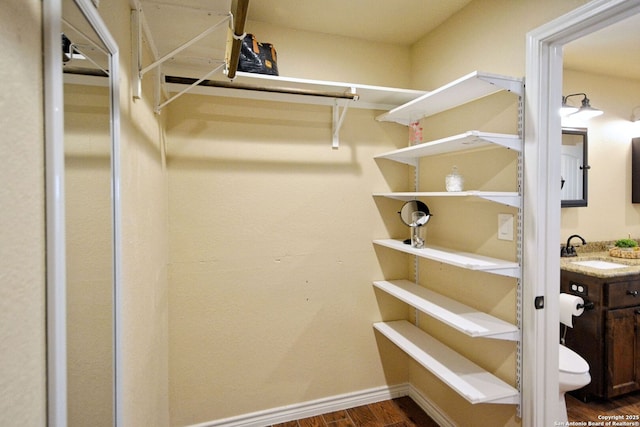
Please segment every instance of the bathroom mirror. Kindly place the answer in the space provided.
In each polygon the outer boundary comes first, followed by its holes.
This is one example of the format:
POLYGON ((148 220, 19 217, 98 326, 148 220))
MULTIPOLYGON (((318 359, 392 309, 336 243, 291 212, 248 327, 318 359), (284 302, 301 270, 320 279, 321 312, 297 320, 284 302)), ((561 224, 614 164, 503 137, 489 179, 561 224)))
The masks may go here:
POLYGON ((586 128, 562 128, 561 163, 561 207, 587 207, 588 185, 588 140, 586 128))
POLYGON ((427 205, 420 201, 416 200, 412 200, 405 203, 402 207, 400 211, 398 212, 403 223, 408 226, 412 226, 412 213, 418 211, 423 211, 426 215, 424 222, 422 225, 426 224, 429 221, 431 214, 427 205))
POLYGON ((46 58, 47 162, 47 269, 55 273, 48 276, 48 394, 50 426, 117 426, 118 369, 118 313, 119 231, 118 170, 119 164, 118 49, 92 0, 54 0, 46 4, 47 27, 46 58))

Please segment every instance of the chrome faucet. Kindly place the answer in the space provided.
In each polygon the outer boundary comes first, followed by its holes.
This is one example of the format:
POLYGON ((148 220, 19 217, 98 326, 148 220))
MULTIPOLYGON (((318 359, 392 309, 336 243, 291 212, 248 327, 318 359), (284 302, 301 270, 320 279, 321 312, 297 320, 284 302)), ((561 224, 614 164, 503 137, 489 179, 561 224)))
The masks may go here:
POLYGON ((574 234, 569 237, 565 246, 561 248, 561 257, 573 257, 577 256, 577 254, 575 250, 575 247, 571 245, 571 240, 574 238, 579 238, 582 242, 583 245, 586 245, 586 240, 580 236, 576 234, 574 234))

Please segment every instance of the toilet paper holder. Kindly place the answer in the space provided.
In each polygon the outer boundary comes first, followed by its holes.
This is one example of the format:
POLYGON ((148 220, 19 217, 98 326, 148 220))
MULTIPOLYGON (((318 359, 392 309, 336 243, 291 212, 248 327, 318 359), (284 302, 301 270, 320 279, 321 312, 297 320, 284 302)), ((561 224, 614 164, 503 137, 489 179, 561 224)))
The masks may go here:
POLYGON ((585 301, 584 304, 578 304, 577 307, 579 309, 591 310, 595 308, 594 303, 590 301, 585 301))

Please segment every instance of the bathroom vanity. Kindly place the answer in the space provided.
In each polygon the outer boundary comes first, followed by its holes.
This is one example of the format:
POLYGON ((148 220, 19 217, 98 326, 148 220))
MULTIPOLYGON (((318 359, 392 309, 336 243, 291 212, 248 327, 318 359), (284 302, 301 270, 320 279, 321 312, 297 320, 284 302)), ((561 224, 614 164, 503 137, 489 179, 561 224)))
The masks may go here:
MULTIPOLYGON (((600 261, 624 264, 627 267, 611 268, 595 268, 577 264, 580 259, 595 259, 591 256, 561 260, 561 292, 580 296, 584 299, 586 307, 584 313, 579 317, 574 318, 574 328, 567 328, 565 345, 579 354, 589 363, 592 380, 590 384, 571 393, 585 401, 593 397, 610 398, 640 389, 640 300, 640 260, 620 260, 607 256, 597 257, 600 261)), ((560 333, 563 337, 564 326, 560 333)))

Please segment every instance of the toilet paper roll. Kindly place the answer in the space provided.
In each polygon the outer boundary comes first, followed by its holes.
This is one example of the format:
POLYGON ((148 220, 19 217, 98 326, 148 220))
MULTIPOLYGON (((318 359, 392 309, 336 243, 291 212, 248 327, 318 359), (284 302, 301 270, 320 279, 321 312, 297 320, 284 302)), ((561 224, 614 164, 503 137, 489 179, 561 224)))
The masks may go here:
POLYGON ((559 304, 560 322, 565 325, 569 327, 573 327, 573 316, 579 316, 584 312, 584 307, 578 308, 579 304, 581 307, 584 303, 584 301, 581 297, 564 293, 560 294, 559 304))

